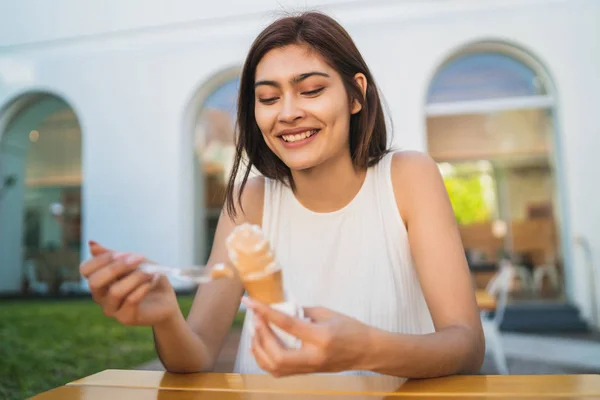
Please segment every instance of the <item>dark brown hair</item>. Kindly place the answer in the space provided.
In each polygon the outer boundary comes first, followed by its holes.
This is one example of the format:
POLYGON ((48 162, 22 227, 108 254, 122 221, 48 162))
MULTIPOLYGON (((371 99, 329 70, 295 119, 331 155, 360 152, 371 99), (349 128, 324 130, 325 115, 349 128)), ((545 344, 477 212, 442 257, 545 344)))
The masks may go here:
POLYGON ((293 185, 290 169, 269 149, 255 120, 255 96, 254 89, 256 68, 260 61, 270 50, 294 44, 305 45, 319 53, 331 67, 340 74, 350 102, 357 99, 362 105, 361 111, 351 116, 349 134, 350 153, 355 167, 366 168, 375 164, 388 152, 387 135, 383 109, 375 82, 365 62, 353 41, 344 28, 329 16, 316 12, 306 12, 296 16, 289 16, 276 20, 261 32, 252 44, 242 70, 238 99, 236 153, 226 192, 226 204, 229 215, 235 217, 236 213, 234 194, 237 176, 246 154, 247 159, 244 175, 236 198, 241 210, 241 196, 252 168, 256 168, 263 176, 293 185), (365 97, 353 77, 358 73, 364 74, 367 80, 367 90, 365 97))

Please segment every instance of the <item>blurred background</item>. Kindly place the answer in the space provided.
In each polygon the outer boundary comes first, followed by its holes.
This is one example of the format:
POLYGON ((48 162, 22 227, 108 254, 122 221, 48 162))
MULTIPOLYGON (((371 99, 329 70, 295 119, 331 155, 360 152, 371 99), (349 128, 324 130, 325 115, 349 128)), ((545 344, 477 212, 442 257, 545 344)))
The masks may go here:
MULTIPOLYGON (((88 257, 87 240, 94 240, 112 249, 141 253, 158 262, 176 266, 206 263, 234 154, 234 120, 240 69, 252 40, 270 21, 286 12, 316 9, 332 15, 350 32, 377 80, 393 123, 395 148, 426 151, 438 162, 453 205, 475 287, 499 298, 498 309, 481 315, 490 326, 491 348, 481 373, 530 374, 600 372, 600 187, 599 183, 600 111, 600 4, 597 0, 456 0, 338 1, 230 0, 219 2, 181 0, 73 1, 75 0, 0 2, 0 398, 21 398, 108 368, 162 368, 156 359, 150 329, 125 327, 107 319, 89 297, 87 285, 78 272, 79 263, 88 257)), ((237 348, 242 309, 219 360, 218 370, 230 371, 237 348)), ((185 314, 189 309, 195 289, 174 280, 185 314)))

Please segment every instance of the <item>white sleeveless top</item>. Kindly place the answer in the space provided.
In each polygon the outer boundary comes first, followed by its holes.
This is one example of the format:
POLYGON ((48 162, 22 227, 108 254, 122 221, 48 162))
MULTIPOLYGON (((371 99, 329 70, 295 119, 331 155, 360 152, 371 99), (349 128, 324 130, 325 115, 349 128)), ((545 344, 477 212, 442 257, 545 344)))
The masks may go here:
MULTIPOLYGON (((391 164, 393 153, 389 153, 378 164, 368 169, 363 185, 352 201, 342 209, 328 213, 319 213, 308 210, 296 198, 290 188, 277 181, 265 179, 264 203, 262 228, 274 251, 276 258, 282 269, 285 290, 302 306, 322 306, 355 318, 364 323, 390 332, 409 334, 425 334, 434 332, 434 326, 412 261, 406 229, 397 207, 391 179, 391 164)), ((253 313, 248 309, 241 337, 234 372, 241 373, 265 373, 257 365, 251 351, 251 334, 246 323, 253 313)), ((348 371, 343 374, 365 374, 358 371, 348 371)))

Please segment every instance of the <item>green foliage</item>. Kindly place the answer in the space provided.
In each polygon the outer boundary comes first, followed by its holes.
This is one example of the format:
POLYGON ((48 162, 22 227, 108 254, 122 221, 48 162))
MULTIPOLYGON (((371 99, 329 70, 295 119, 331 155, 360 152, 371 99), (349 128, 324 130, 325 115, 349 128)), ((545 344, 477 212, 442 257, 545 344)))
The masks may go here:
POLYGON ((462 225, 466 225, 489 220, 491 212, 485 201, 484 188, 481 183, 480 176, 476 174, 466 176, 450 176, 444 178, 445 185, 458 223, 462 225))
MULTIPOLYGON (((106 317, 98 306, 89 299, 78 300, 41 301, 2 301, 0 308, 0 399, 22 399, 106 369, 131 369, 156 357, 151 328, 142 327, 128 327, 106 317)), ((180 304, 184 315, 188 314, 192 301, 192 296, 180 296, 180 304)), ((235 319, 234 326, 241 325, 242 314, 235 319)))

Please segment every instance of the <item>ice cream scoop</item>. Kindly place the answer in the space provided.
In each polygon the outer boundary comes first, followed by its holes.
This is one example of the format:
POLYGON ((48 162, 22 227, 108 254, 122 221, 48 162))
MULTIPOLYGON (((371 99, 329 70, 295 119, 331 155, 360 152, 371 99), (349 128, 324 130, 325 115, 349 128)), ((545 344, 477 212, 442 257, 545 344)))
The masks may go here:
POLYGON ((281 303, 285 301, 281 268, 278 267, 269 243, 258 226, 246 223, 236 227, 228 237, 226 241, 230 260, 237 269, 239 275, 249 296, 266 304, 272 304, 281 303))

